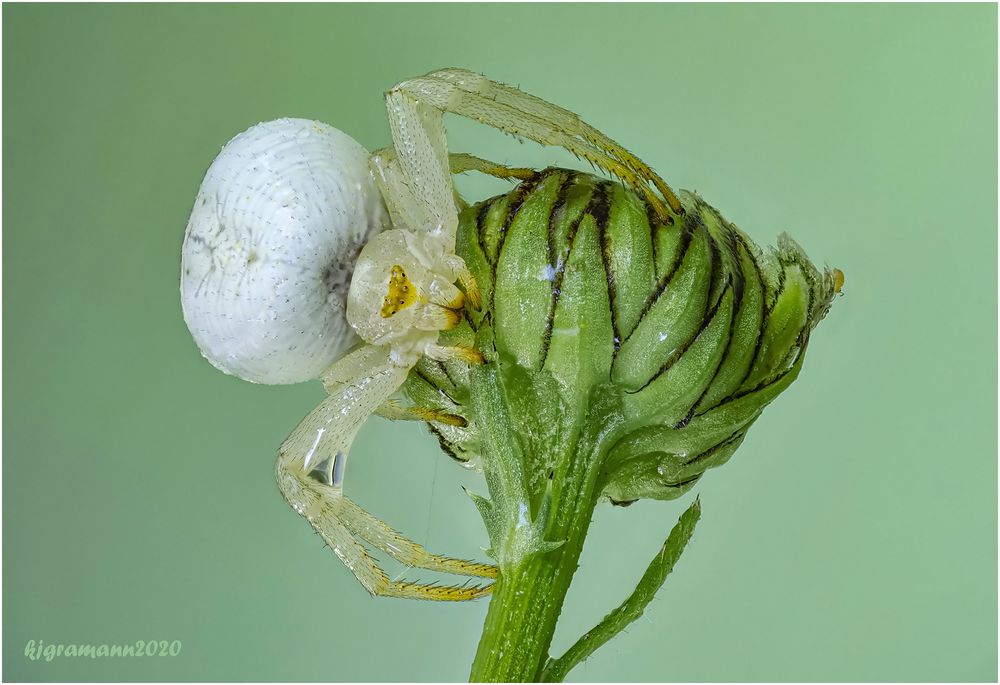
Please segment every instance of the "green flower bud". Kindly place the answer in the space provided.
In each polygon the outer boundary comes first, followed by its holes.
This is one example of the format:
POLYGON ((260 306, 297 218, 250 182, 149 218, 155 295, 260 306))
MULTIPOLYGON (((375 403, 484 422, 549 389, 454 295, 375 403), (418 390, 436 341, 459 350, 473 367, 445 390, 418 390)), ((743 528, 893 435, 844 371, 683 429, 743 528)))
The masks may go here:
MULTIPOLYGON (((467 418, 467 427, 430 424, 447 453, 466 464, 478 465, 498 429, 477 413, 476 393, 501 394, 515 439, 509 450, 518 464, 503 467, 523 482, 533 521, 543 507, 550 480, 586 459, 600 494, 621 505, 643 498, 670 500, 688 491, 708 468, 721 465, 731 457, 762 410, 799 375, 811 330, 825 315, 842 281, 838 270, 818 270, 790 238, 781 235, 776 248, 765 252, 694 193, 680 193, 685 214, 673 224, 662 223, 642 198, 621 185, 579 172, 550 168, 505 194, 466 209, 462 214, 456 250, 466 261, 482 289, 483 309, 469 312, 463 324, 443 336, 442 344, 476 345, 500 380, 497 387, 476 380, 484 376, 462 365, 441 363, 424 357, 406 383, 405 390, 415 403, 467 418)), ((492 503, 478 500, 496 549, 498 542, 489 518, 517 515, 515 511, 497 512, 503 505, 491 484, 492 503)))
MULTIPOLYGON (((672 499, 689 490, 706 469, 723 464, 731 456, 762 409, 794 380, 800 369, 811 330, 826 313, 839 285, 835 270, 818 270, 790 238, 782 234, 776 248, 766 253, 694 193, 680 193, 686 214, 672 225, 659 222, 642 198, 618 184, 577 172, 551 168, 507 193, 464 210, 456 250, 467 261, 482 290, 484 306, 446 337, 455 344, 477 344, 488 360, 503 367, 508 375, 549 376, 565 417, 551 416, 552 426, 564 425, 585 414, 595 388, 619 397, 625 424, 605 460, 603 493, 619 504, 642 498, 672 499), (491 328, 488 341, 482 328, 491 328)), ((469 410, 469 369, 424 358, 407 384, 406 391, 416 403, 467 417, 469 427, 432 426, 445 450, 460 461, 472 462, 480 450, 476 422, 469 410)))

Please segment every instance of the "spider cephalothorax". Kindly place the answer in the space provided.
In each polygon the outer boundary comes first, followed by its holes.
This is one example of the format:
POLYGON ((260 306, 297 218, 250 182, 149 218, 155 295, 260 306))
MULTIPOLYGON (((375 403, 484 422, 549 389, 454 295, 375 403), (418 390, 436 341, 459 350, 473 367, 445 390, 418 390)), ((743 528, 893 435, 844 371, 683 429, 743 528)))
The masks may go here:
MULTIPOLYGON (((362 251, 354 268, 354 276, 348 298, 347 315, 352 326, 365 341, 374 345, 389 345, 394 363, 411 366, 424 354, 441 358, 468 355, 470 350, 443 349, 436 346, 439 331, 451 329, 461 320, 467 297, 454 284, 466 271, 464 262, 454 255, 435 254, 425 248, 433 246, 433 236, 420 237, 405 229, 393 229, 376 236, 362 251)), ((478 303, 478 292, 469 278, 470 303, 478 303)))

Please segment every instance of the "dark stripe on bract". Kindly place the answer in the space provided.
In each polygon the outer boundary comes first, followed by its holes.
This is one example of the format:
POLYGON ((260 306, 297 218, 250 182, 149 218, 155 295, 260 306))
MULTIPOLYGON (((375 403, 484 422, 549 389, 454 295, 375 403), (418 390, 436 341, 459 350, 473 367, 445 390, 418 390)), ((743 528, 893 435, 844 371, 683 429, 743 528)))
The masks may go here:
POLYGON ((723 274, 723 262, 718 243, 710 233, 710 245, 711 251, 709 287, 709 295, 707 307, 710 308, 717 306, 724 294, 726 289, 731 284, 725 278, 725 274, 723 274), (710 295, 718 289, 718 294, 713 302, 710 295))
POLYGON ((468 310, 468 306, 463 309, 463 317, 468 324, 473 333, 478 333, 478 327, 473 320, 468 310))
POLYGON ((740 439, 745 435, 745 431, 737 431, 733 435, 701 452, 682 463, 687 467, 699 461, 710 457, 722 449, 730 445, 734 442, 740 439))
MULTIPOLYGON (((541 180, 552 173, 554 169, 547 169, 520 183, 508 196, 509 200, 507 210, 507 215, 501 227, 497 249, 497 262, 499 261, 508 232, 524 202, 541 180)), ((494 284, 496 281, 496 271, 497 263, 493 263, 493 270, 494 284)))
MULTIPOLYGON (((761 293, 761 305, 763 314, 759 324, 756 338, 754 354, 746 372, 735 386, 737 389, 743 385, 753 371, 760 353, 763 339, 763 331, 766 323, 768 310, 766 282, 762 271, 754 253, 747 241, 741 235, 737 235, 737 239, 745 250, 757 274, 757 279, 761 293)), ((737 397, 736 391, 723 399, 715 406, 717 407, 737 397)))
POLYGON ((768 318, 776 305, 781 293, 785 286, 785 281, 786 275, 784 265, 779 257, 777 260, 779 266, 777 283, 772 294, 771 301, 769 302, 765 302, 764 313, 765 313, 764 320, 768 318))
POLYGON ((730 224, 720 217, 726 229, 726 238, 723 248, 729 251, 731 264, 732 282, 734 290, 734 302, 738 307, 742 301, 745 284, 745 280, 739 255, 739 238, 736 229, 730 224))
MULTIPOLYGON (((633 391, 625 391, 629 394, 635 394, 640 392, 646 388, 651 384, 672 366, 684 355, 691 346, 704 332, 716 314, 723 298, 721 296, 712 309, 705 313, 697 331, 680 347, 674 350, 667 358, 656 373, 639 388, 633 391)), ((729 289, 728 285, 723 291, 723 296, 729 289)), ((724 354, 718 363, 721 365, 724 354)))
POLYGON ((649 226, 651 250, 651 262, 655 271, 657 261, 656 256, 656 234, 658 229, 663 223, 653 208, 651 204, 647 202, 643 199, 647 217, 647 222, 649 226))
POLYGON ((596 225, 602 258, 602 264, 606 276, 613 336, 613 355, 616 355, 621 345, 621 336, 618 323, 617 298, 614 275, 610 267, 610 245, 607 235, 610 213, 610 204, 609 197, 611 185, 609 182, 601 182, 595 189, 591 204, 593 208, 592 212, 596 225))
POLYGON ((419 378, 443 395, 456 406, 462 406, 449 393, 416 367, 412 367, 412 372, 419 378))
POLYGON ((435 427, 431 422, 425 422, 431 432, 437 437, 440 447, 449 457, 458 462, 464 464, 470 460, 459 457, 457 452, 454 447, 444 436, 440 430, 435 427))
MULTIPOLYGON (((564 254, 557 259, 556 266, 557 270, 552 281, 552 293, 540 358, 540 369, 544 367, 550 346, 555 314, 560 296, 565 269, 575 244, 575 239, 580 225, 586 216, 592 216, 600 201, 596 185, 586 206, 582 210, 572 221, 567 228, 564 254)), ((565 196, 577 177, 582 176, 589 181, 590 177, 584 174, 570 175, 566 183, 558 189, 561 194, 554 205, 553 213, 561 201, 564 205, 567 200, 565 196)), ((550 215, 550 230, 553 228, 550 215)))
MULTIPOLYGON (((715 229, 709 229, 714 245, 718 248, 723 267, 726 271, 742 273, 739 264, 737 230, 734 226, 723 218, 720 212, 699 197, 695 196, 695 204, 706 226, 718 223, 715 229), (704 220, 706 214, 713 218, 705 222, 704 220)), ((734 288, 734 296, 737 301, 742 299, 743 283, 737 280, 733 282, 734 288)))
POLYGON ((439 360, 434 360, 444 375, 450 383, 453 390, 457 390, 458 385, 452 376, 448 369, 446 364, 439 360))
POLYGON ((552 206, 548 219, 547 232, 547 240, 549 263, 554 269, 558 266, 560 257, 556 253, 556 227, 555 223, 556 217, 566 206, 568 202, 568 190, 573 184, 575 177, 571 174, 567 174, 563 179, 556 193, 556 199, 552 206))
MULTIPOLYGON (((724 351, 711 377, 704 387, 703 391, 692 405, 688 413, 674 428, 679 429, 687 425, 695 415, 695 411, 698 406, 715 381, 725 362, 728 356, 730 347, 734 337, 734 331, 737 324, 737 319, 740 309, 740 303, 736 301, 735 287, 730 321, 724 351)), ((721 295, 715 306, 717 308, 724 297, 727 290, 733 288, 732 281, 732 277, 730 277, 730 282, 723 290, 721 295)))
POLYGON ((490 255, 486 248, 484 233, 485 227, 489 212, 496 199, 486 201, 481 204, 476 216, 476 229, 477 242, 487 264, 494 265, 490 258, 490 255))
POLYGON ((665 487, 673 489, 678 489, 691 484, 699 480, 705 473, 700 473, 682 481, 674 483, 668 483, 664 484, 665 487))
MULTIPOLYGON (((576 177, 572 174, 567 174, 563 179, 557 191, 556 200, 553 204, 548 218, 547 235, 549 265, 557 270, 552 279, 552 292, 542 344, 539 369, 543 368, 546 360, 550 345, 555 313, 559 298, 565 263, 557 252, 555 219, 568 205, 568 192, 576 177)), ((580 215, 586 214, 586 208, 580 215)))
POLYGON ((639 327, 646 316, 666 290, 674 276, 679 269, 690 247, 698 222, 692 220, 690 215, 685 215, 685 222, 683 228, 677 229, 682 231, 681 238, 682 242, 667 273, 661 278, 656 287, 651 293, 644 305, 636 324, 633 329, 622 343, 626 342, 639 327))
MULTIPOLYGON (((770 379, 765 379, 755 386, 747 389, 741 392, 736 392, 717 406, 720 406, 726 402, 735 401, 743 397, 764 389, 768 386, 781 381, 790 373, 796 369, 794 363, 792 366, 770 379)), ((800 348, 795 362, 797 362, 801 356, 805 354, 808 342, 808 338, 800 348)))

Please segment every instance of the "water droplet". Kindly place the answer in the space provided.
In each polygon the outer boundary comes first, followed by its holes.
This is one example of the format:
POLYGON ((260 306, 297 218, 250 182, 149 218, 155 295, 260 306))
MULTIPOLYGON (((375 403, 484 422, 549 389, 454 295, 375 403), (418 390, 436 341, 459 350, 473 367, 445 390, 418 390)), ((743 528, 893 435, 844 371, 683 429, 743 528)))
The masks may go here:
POLYGON ((522 502, 519 506, 518 519, 516 526, 518 528, 524 527, 529 525, 530 523, 528 520, 528 508, 527 504, 522 502))

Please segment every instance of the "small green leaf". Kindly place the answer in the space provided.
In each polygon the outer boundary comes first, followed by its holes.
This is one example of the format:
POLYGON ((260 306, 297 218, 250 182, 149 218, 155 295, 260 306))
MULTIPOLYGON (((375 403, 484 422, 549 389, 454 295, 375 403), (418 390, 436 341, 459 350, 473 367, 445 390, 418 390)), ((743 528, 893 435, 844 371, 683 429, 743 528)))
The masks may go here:
POLYGON ((477 508, 484 522, 490 542, 491 546, 486 552, 492 559, 497 559, 496 549, 500 541, 502 541, 505 533, 505 526, 503 521, 490 500, 463 487, 463 489, 473 502, 477 508))
POLYGON ((620 605, 606 616, 600 623, 585 634, 559 658, 549 660, 542 671, 540 680, 547 682, 561 682, 571 669, 583 661, 641 616, 674 567, 692 536, 701 514, 700 500, 696 499, 681 516, 657 554, 649 565, 632 594, 620 605))

